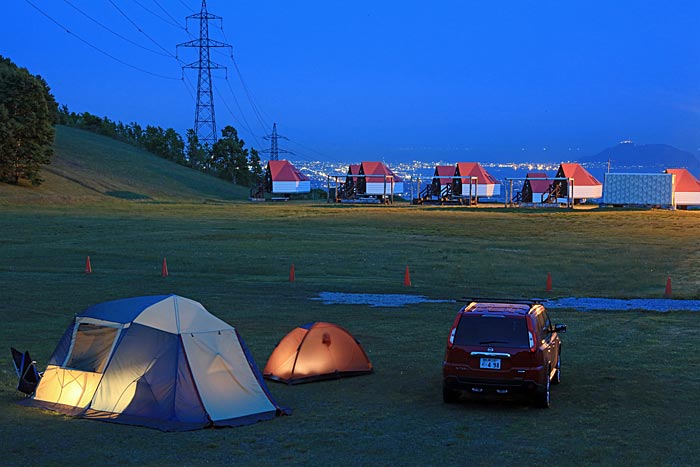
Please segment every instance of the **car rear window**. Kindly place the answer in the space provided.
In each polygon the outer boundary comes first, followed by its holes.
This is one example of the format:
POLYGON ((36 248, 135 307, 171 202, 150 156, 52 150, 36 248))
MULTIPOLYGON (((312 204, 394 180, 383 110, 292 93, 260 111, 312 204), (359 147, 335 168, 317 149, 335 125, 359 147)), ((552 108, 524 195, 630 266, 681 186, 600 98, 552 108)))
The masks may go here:
POLYGON ((529 346, 526 321, 524 317, 519 317, 496 315, 474 315, 464 314, 460 320, 455 334, 454 345, 468 346, 489 345, 496 347, 528 348, 529 346))

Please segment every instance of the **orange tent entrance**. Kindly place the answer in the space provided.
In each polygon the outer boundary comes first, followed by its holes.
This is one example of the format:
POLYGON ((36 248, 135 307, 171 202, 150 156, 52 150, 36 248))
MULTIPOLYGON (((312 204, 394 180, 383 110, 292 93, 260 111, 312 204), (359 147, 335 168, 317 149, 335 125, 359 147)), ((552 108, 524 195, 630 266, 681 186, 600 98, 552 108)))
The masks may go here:
POLYGON ((264 377, 271 380, 292 384, 371 373, 372 366, 365 352, 358 341, 346 330, 334 324, 325 322, 314 322, 294 329, 281 340, 272 353, 263 372, 264 377))

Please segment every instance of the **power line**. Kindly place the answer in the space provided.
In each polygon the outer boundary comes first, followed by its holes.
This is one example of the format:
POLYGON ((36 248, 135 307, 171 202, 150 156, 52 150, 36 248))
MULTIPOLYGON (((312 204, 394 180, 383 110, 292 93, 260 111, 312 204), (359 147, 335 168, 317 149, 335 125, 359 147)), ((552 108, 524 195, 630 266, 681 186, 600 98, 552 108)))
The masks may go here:
MULTIPOLYGON (((166 52, 165 54, 142 46, 139 44, 117 33, 90 16, 67 0, 62 0, 94 22, 119 37, 144 49, 162 56, 173 58, 181 65, 184 63, 181 60, 171 53, 149 36, 114 3, 110 2, 121 14, 143 34, 150 40, 166 52)), ((197 101, 193 93, 194 87, 187 77, 183 75, 181 79, 185 87, 192 100, 197 101), (187 86, 188 82, 190 86, 187 86)), ((143 8, 152 13, 153 13, 136 0, 133 0, 143 8)), ((155 0, 153 1, 162 9, 163 7, 155 0)))
MULTIPOLYGON (((264 116, 270 118, 268 114, 261 108, 254 97, 253 93, 247 85, 233 54, 229 57, 232 61, 238 77, 259 123, 262 125, 265 132, 269 126, 265 121, 264 116)), ((307 150, 319 156, 339 162, 345 162, 336 157, 316 150, 294 140, 287 138, 286 139, 291 143, 307 150)), ((222 23, 220 29, 225 41, 229 42, 222 23)), ((232 94, 234 94, 230 84, 227 78, 227 83, 232 94)), ((263 152, 270 152, 269 151, 261 151, 263 152)))
MULTIPOLYGON (((238 77, 259 123, 262 125, 265 131, 269 126, 264 120, 263 115, 270 118, 259 105, 255 99, 252 92, 245 81, 233 54, 230 57, 234 65, 238 77)), ((337 157, 326 154, 304 145, 294 140, 288 138, 284 138, 290 142, 322 157, 344 163, 337 157)), ((225 41, 229 42, 222 23, 220 29, 225 41)), ((227 83, 232 94, 234 93, 227 78, 227 83)))
MULTIPOLYGON (((166 14, 172 19, 168 20, 159 14, 153 11, 147 7, 137 0, 133 0, 136 4, 149 13, 167 24, 181 29, 185 29, 185 27, 180 24, 171 16, 166 12, 166 14)), ((163 7, 158 4, 158 2, 154 0, 155 3, 164 11, 163 7)))
POLYGON ((177 59, 176 55, 166 49, 162 46, 149 35, 144 31, 121 9, 116 5, 113 0, 108 0, 110 4, 112 4, 117 11, 141 33, 152 42, 162 50, 172 57, 177 59))
MULTIPOLYGON (((126 20, 130 23, 141 33, 166 53, 170 57, 176 60, 180 66, 184 66, 184 62, 179 59, 176 54, 169 51, 149 35, 137 24, 121 9, 112 0, 108 0, 126 20)), ((187 84, 184 80, 185 76, 183 72, 182 80, 188 92, 195 101, 195 103, 197 99, 192 95, 192 91, 187 87, 187 84)), ((133 0, 137 3, 139 3, 135 0, 133 0)))
POLYGON ((265 132, 269 126, 265 121, 256 103, 251 91, 246 84, 243 78, 237 63, 232 55, 231 58, 234 64, 234 67, 241 83, 245 93, 249 101, 255 115, 265 132))
POLYGON ((219 91, 215 86, 214 88, 217 94, 224 105, 231 115, 232 119, 249 133, 255 141, 257 146, 261 148, 260 142, 258 140, 255 134, 252 130, 243 112, 239 102, 232 90, 231 90, 233 99, 240 113, 242 121, 238 120, 230 107, 219 91))
POLYGON ((254 134, 251 127, 246 118, 241 105, 240 104, 239 100, 237 98, 228 78, 225 79, 228 88, 235 103, 240 113, 241 118, 242 118, 246 125, 248 130, 251 134, 254 134))
POLYGON ((174 24, 178 26, 180 28, 186 30, 186 26, 182 26, 177 19, 170 14, 157 0, 153 0, 154 3, 172 20, 174 24))
POLYGON ((96 46, 80 36, 72 32, 65 26, 56 20, 29 0, 24 0, 27 3, 48 19, 66 32, 82 42, 86 45, 115 61, 123 65, 146 74, 164 79, 175 80, 180 80, 180 78, 175 78, 155 73, 131 64, 124 61, 96 46))
MULTIPOLYGON (((234 56, 232 52, 229 58, 230 58, 233 63, 244 90, 253 110, 258 121, 261 125, 263 132, 266 132, 269 125, 263 117, 263 111, 257 103, 252 93, 245 82, 239 68, 234 56)), ((225 31, 222 23, 219 28, 221 31, 225 41, 229 42, 225 31)))
MULTIPOLYGON (((225 81, 238 110, 241 118, 244 124, 244 128, 248 131, 255 141, 257 145, 261 148, 260 142, 258 140, 248 121, 237 97, 232 87, 228 76, 226 76, 225 81)), ((230 108, 225 101, 218 90, 217 92, 235 121, 241 123, 234 115, 230 108)), ((223 22, 219 28, 222 32, 225 42, 229 43, 228 39, 223 28, 223 22)), ((235 60, 233 60, 232 46, 231 48, 231 53, 227 57, 232 59, 235 66, 235 60)), ((224 53, 215 49, 215 52, 225 55, 224 53)), ((266 129, 263 125, 263 133, 266 129)), ((260 122, 259 117, 257 122, 260 122)))
POLYGON ((116 36, 127 42, 140 48, 155 54, 163 56, 169 56, 159 51, 151 49, 140 44, 122 35, 108 27, 93 17, 89 15, 84 11, 68 0, 63 1, 84 16, 99 26, 116 36))
POLYGON ((179 0, 182 5, 186 8, 192 13, 196 13, 196 10, 195 10, 185 3, 183 0, 179 0))
MULTIPOLYGON (((196 100, 193 94, 194 86, 186 76, 176 78, 155 73, 127 62, 113 55, 73 32, 29 0, 24 1, 54 24, 86 45, 118 63, 148 75, 165 79, 182 81, 191 99, 196 100)), ((121 9, 111 0, 110 3, 140 32, 152 42, 165 52, 165 54, 143 46, 127 38, 111 29, 79 8, 68 0, 64 0, 64 2, 99 26, 120 38, 143 49, 159 55, 173 58, 181 64, 183 63, 178 57, 167 50, 144 31, 121 9)), ((239 121, 218 90, 217 92, 234 120, 246 129, 255 141, 258 147, 262 147, 250 125, 237 98, 227 76, 226 82, 243 121, 239 121)), ((266 130, 266 125, 262 115, 263 111, 256 102, 252 93, 246 83, 232 54, 230 56, 236 69, 237 75, 243 87, 249 102, 260 125, 266 130)), ((290 142, 320 156, 331 159, 340 160, 335 157, 316 150, 294 140, 289 140, 290 142)), ((180 0, 183 5, 192 11, 190 7, 180 0)), ((164 8, 154 0, 162 10, 164 8)), ((221 27, 225 39, 226 35, 221 27)))
POLYGON ((190 96, 194 102, 196 102, 196 98, 194 94, 194 86, 184 74, 183 77, 183 83, 190 96))
MULTIPOLYGON (((264 116, 270 119, 269 115, 262 109, 255 99, 253 93, 247 85, 233 54, 230 56, 238 77, 259 123, 262 125, 265 132, 269 126, 265 121, 264 116)), ((286 138, 289 142, 307 150, 319 156, 339 162, 343 162, 339 158, 316 150, 294 140, 286 138)), ((220 29, 225 41, 229 42, 222 23, 220 29)), ((233 91, 227 79, 227 84, 229 84, 229 88, 233 95, 233 91)))
MULTIPOLYGON (((265 121, 264 116, 270 119, 270 117, 257 102, 252 92, 246 83, 234 56, 231 54, 229 58, 232 60, 236 73, 258 121, 262 125, 265 132, 269 126, 265 121)), ((327 159, 333 160, 337 162, 345 163, 346 161, 334 156, 321 152, 292 139, 284 138, 291 143, 296 145, 310 152, 327 159)), ((222 23, 220 29, 225 41, 229 42, 222 23)), ((235 100, 235 96, 227 78, 227 83, 231 92, 235 100)), ((307 154, 308 158, 313 156, 307 154)), ((271 152, 269 150, 261 152, 271 152)), ((281 152, 279 148, 277 152, 281 152)))

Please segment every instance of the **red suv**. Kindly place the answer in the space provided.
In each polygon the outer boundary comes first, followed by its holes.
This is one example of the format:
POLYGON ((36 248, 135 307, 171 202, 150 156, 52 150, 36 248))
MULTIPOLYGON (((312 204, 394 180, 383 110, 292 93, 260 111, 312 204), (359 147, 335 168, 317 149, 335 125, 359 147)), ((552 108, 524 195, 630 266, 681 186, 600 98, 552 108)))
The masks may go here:
POLYGON ((564 324, 553 325, 543 305, 533 301, 515 301, 501 302, 490 300, 483 302, 472 301, 458 312, 450 333, 443 365, 443 400, 449 403, 456 402, 462 393, 507 395, 524 394, 529 395, 536 406, 547 408, 550 404, 550 383, 557 384, 561 381, 561 342, 558 333, 567 331, 564 324))

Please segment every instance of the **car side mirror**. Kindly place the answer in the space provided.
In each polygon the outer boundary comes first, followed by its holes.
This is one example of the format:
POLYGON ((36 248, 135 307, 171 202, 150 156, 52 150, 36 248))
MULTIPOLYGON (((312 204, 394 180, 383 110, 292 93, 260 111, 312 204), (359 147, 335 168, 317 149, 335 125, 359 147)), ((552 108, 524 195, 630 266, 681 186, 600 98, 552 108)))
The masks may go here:
POLYGON ((553 329, 554 332, 566 332, 567 330, 567 326, 564 324, 555 324, 554 328, 553 329))

